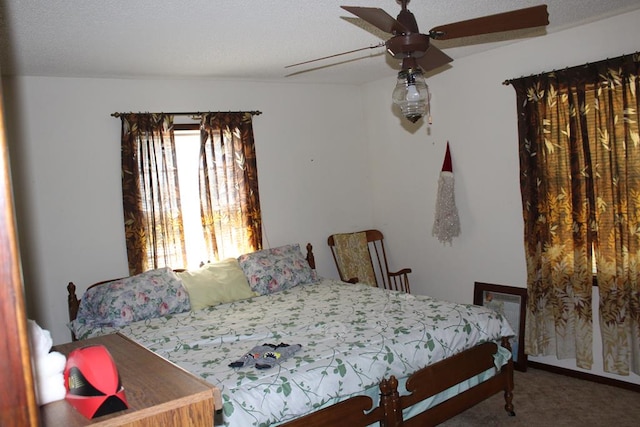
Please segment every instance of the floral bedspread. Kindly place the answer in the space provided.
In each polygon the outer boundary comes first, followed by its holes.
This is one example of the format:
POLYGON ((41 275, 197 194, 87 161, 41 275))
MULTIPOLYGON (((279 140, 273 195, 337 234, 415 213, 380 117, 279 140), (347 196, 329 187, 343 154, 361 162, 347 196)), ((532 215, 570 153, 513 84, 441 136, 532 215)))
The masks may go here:
MULTIPOLYGON (((428 297, 387 291, 360 284, 352 285, 325 279, 318 282, 263 296, 188 312, 133 323, 117 330, 153 351, 220 388, 223 400, 222 416, 224 425, 233 427, 265 426, 295 418, 368 389, 374 389, 382 379, 391 375, 402 379, 417 370, 482 342, 498 340, 501 336, 512 336, 513 332, 505 319, 492 310, 483 307, 445 302, 428 297), (265 343, 301 344, 301 350, 267 370, 250 367, 233 368, 228 366, 254 347, 265 343)), ((90 337, 115 331, 104 327, 90 332, 90 337)))

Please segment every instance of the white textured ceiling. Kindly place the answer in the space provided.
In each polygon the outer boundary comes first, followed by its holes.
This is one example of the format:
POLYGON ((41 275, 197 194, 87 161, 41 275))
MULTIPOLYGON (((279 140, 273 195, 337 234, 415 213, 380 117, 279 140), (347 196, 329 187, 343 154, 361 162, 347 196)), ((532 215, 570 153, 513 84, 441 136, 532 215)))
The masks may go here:
MULTIPOLYGON (((326 82, 349 83, 375 80, 395 73, 398 65, 382 48, 370 49, 304 66, 285 69, 285 65, 378 44, 389 36, 341 9, 339 5, 379 7, 395 17, 401 8, 394 0, 0 0, 0 67, 4 75, 135 78, 243 78, 255 80, 279 80, 289 82, 326 82)), ((415 14, 421 32, 425 33, 434 26, 540 4, 548 4, 550 24, 546 29, 521 31, 510 35, 543 37, 548 33, 640 8, 639 0, 414 0, 407 7, 415 14)), ((498 35, 478 37, 460 41, 433 42, 454 59, 504 43, 498 35)))

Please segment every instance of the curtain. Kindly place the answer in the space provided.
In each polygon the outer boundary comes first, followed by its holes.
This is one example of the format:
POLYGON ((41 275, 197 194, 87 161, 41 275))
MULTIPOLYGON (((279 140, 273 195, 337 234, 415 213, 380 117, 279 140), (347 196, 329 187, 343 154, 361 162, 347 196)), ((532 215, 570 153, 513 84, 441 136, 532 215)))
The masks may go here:
POLYGON ((604 371, 627 376, 630 371, 640 374, 640 157, 638 86, 639 66, 638 54, 510 81, 516 92, 517 99, 521 186, 528 296, 525 342, 525 353, 532 355, 554 355, 560 358, 576 358, 577 367, 590 369, 593 363, 592 314, 592 250, 595 255, 599 296, 599 315, 603 346, 604 371))
POLYGON ((163 266, 171 266, 175 268, 184 268, 187 263, 176 165, 175 142, 173 136, 173 116, 162 114, 130 114, 121 115, 122 127, 122 180, 125 235, 128 258, 129 271, 132 275, 163 266))
POLYGON ((248 112, 234 112, 232 113, 207 113, 202 115, 201 124, 201 143, 199 184, 202 222, 205 232, 205 242, 209 253, 216 259, 232 257, 262 249, 262 225, 258 186, 257 168, 252 123, 252 114, 248 112))

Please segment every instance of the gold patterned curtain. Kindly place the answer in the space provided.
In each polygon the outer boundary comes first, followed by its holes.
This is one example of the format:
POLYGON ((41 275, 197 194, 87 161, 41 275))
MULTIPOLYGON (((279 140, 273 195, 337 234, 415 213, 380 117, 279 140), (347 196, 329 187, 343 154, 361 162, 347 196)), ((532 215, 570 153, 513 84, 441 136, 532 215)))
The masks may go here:
POLYGON ((130 275, 137 274, 147 270, 165 266, 176 268, 183 268, 187 265, 176 163, 175 143, 173 133, 173 116, 164 114, 140 114, 130 113, 121 115, 122 127, 122 179, 125 234, 130 275))
POLYGON ((592 314, 592 248, 595 258, 599 296, 599 315, 603 346, 604 371, 617 374, 640 373, 640 153, 638 92, 640 64, 638 54, 510 81, 517 95, 521 190, 525 228, 524 232, 528 295, 525 350, 529 355, 554 355, 560 358, 576 358, 577 367, 590 369, 593 363, 592 314))
POLYGON ((252 123, 252 114, 248 112, 231 112, 229 113, 208 113, 202 115, 201 130, 200 176, 199 181, 202 222, 205 232, 205 240, 208 252, 216 259, 222 259, 262 249, 262 225, 258 186, 257 168, 252 123))

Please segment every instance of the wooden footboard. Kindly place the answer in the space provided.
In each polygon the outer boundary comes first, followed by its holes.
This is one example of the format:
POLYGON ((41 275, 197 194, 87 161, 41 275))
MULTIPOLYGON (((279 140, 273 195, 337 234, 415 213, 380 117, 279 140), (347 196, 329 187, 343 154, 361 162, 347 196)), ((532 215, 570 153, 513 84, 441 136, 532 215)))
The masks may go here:
MULTIPOLYGON (((407 382, 406 388, 412 394, 400 397, 400 411, 489 369, 495 368, 493 355, 497 352, 497 345, 493 343, 485 343, 425 368, 413 374, 407 382)), ((508 415, 515 415, 513 404, 513 360, 510 361, 493 377, 403 422, 403 426, 418 426, 422 427, 436 425, 466 410, 499 392, 504 392, 505 403, 504 407, 508 415)), ((504 337, 502 345, 508 348, 508 340, 504 337)))
MULTIPOLYGON (((484 343, 454 356, 424 368, 411 375, 406 384, 406 390, 411 393, 401 397, 398 391, 398 380, 392 376, 380 384, 380 405, 370 412, 372 404, 371 399, 365 396, 357 396, 281 425, 285 427, 314 427, 334 425, 336 420, 341 420, 340 425, 359 426, 366 426, 376 422, 385 427, 421 427, 434 426, 451 418, 499 392, 504 392, 506 413, 511 416, 515 415, 513 404, 513 361, 511 360, 493 377, 449 399, 406 420, 402 417, 404 410, 451 387, 490 369, 495 369, 493 356, 497 350, 496 343, 484 343)), ((503 337, 502 346, 509 349, 508 339, 503 337)))

